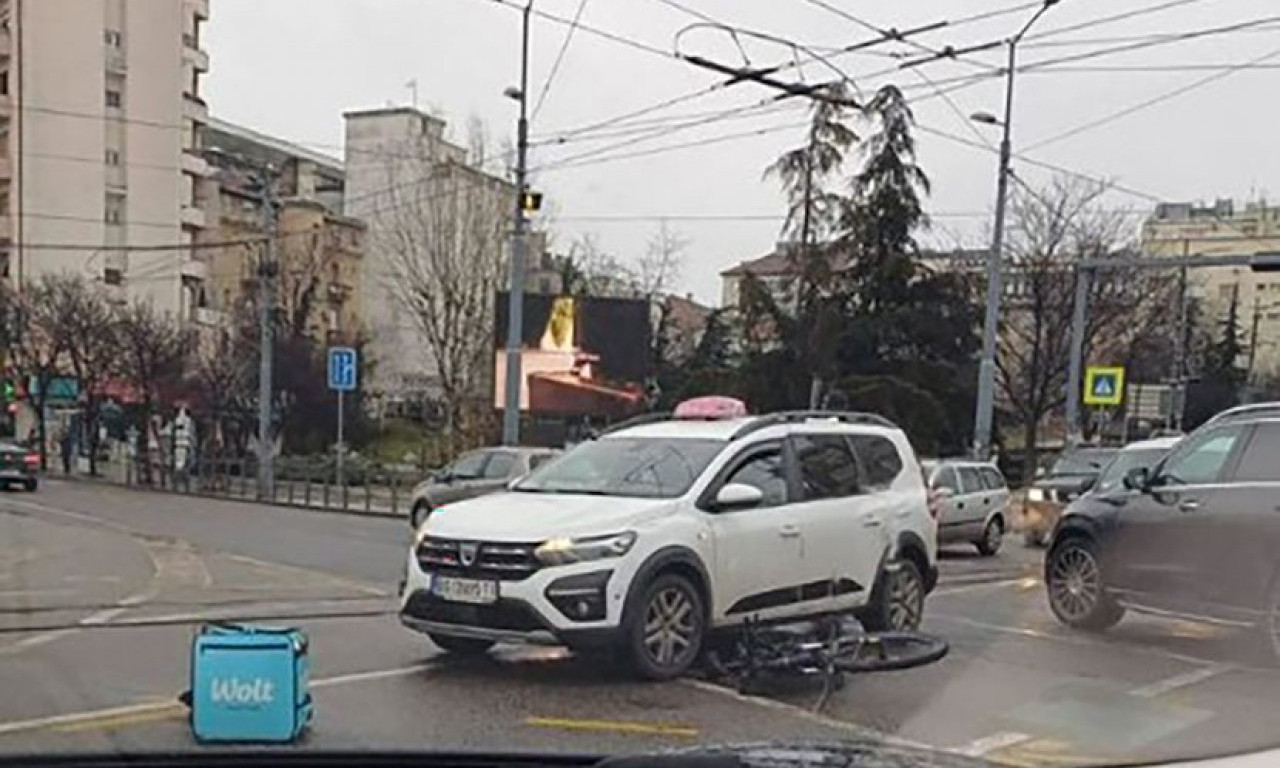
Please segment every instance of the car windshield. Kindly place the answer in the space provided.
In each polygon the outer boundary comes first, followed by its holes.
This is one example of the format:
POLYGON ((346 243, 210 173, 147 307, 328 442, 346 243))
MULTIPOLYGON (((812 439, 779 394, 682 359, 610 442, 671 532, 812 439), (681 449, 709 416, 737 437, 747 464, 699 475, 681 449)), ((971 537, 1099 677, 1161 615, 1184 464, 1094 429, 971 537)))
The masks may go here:
POLYGON ((1141 467, 1150 468, 1168 452, 1168 448, 1136 448, 1119 451, 1102 472, 1094 486, 1095 491, 1109 491, 1120 487, 1125 477, 1131 470, 1141 467))
POLYGON ((1086 475, 1095 475, 1116 455, 1116 450, 1096 449, 1086 449, 1062 456, 1053 464, 1049 474, 1053 476, 1086 475))
POLYGON ((726 448, 724 440, 614 437, 590 441, 579 445, 556 461, 539 468, 513 488, 519 492, 588 494, 626 497, 673 498, 684 494, 716 455, 726 448))

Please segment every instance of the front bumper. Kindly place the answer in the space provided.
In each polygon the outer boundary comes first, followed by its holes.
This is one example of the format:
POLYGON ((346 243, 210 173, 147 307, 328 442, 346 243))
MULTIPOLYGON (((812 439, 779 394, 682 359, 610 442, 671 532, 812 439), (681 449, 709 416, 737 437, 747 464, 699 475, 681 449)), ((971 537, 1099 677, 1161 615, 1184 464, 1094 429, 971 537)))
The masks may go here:
POLYGON ((628 580, 618 576, 619 559, 543 568, 520 581, 498 581, 498 601, 480 605, 445 600, 433 594, 432 585, 435 574, 425 571, 411 552, 401 593, 400 620, 405 627, 421 632, 505 642, 541 645, 565 645, 576 648, 600 647, 616 641, 622 621, 622 612, 628 580), (586 577, 608 571, 603 591, 603 619, 575 620, 568 617, 547 595, 549 586, 576 577, 586 577))

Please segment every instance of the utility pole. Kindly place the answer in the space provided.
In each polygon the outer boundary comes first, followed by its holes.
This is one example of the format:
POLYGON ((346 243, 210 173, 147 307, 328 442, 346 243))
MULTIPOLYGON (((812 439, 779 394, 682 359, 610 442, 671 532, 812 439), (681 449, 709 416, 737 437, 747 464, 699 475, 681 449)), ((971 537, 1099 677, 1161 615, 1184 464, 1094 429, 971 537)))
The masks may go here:
POLYGON ((1066 400, 1067 446, 1074 448, 1082 442, 1080 411, 1080 404, 1082 385, 1083 352, 1087 307, 1091 277, 1089 270, 1077 263, 1075 273, 1075 290, 1070 342, 1071 346, 1066 400))
MULTIPOLYGON (((973 450, 974 458, 985 459, 989 456, 992 442, 997 345, 1002 291, 1002 264, 1004 228, 1011 154, 1011 133, 1017 45, 1038 19, 1060 0, 1044 0, 1042 5, 1016 35, 1007 41, 1008 58, 1002 137, 1000 145, 995 216, 986 272, 987 290, 983 332, 982 356, 980 361, 978 389, 974 428, 973 450)), ((987 115, 983 122, 992 122, 987 115)))
POLYGON ((273 327, 276 292, 275 276, 277 272, 276 249, 278 206, 274 186, 274 175, 268 167, 263 167, 258 177, 262 188, 261 209, 266 237, 258 266, 259 282, 260 364, 258 406, 258 437, 259 451, 258 474, 258 497, 269 500, 274 499, 273 444, 272 433, 272 411, 274 339, 273 327))
POLYGON ((524 200, 526 188, 528 132, 527 105, 530 18, 533 0, 527 0, 522 16, 522 41, 520 83, 517 91, 508 88, 507 95, 515 97, 519 103, 517 134, 516 192, 511 248, 510 281, 509 291, 503 426, 503 445, 515 445, 519 444, 520 418, 520 395, 522 379, 521 365, 523 296, 527 253, 526 223, 524 211, 524 200))
MULTIPOLYGON (((1184 264, 1179 270, 1178 297, 1178 322, 1175 343, 1174 366, 1172 378, 1173 386, 1169 424, 1171 429, 1180 430, 1185 407, 1187 376, 1187 366, 1186 362, 1188 341, 1187 337, 1188 311, 1188 267, 1184 264)), ((1183 239, 1183 260, 1189 258, 1189 240, 1183 239)))

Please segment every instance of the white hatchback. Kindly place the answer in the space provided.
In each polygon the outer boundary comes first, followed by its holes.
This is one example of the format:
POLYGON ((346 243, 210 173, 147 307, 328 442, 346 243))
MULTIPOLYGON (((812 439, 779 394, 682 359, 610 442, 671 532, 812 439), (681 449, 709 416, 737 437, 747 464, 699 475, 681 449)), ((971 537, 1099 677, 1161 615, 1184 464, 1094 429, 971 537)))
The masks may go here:
POLYGON ((709 633, 750 620, 779 620, 854 609, 869 629, 912 629, 920 624, 925 596, 936 581, 936 533, 918 463, 904 432, 880 416, 853 413, 799 412, 756 417, 665 419, 619 428, 578 446, 501 493, 440 507, 418 530, 408 560, 400 613, 402 622, 451 652, 482 652, 499 640, 619 649, 642 676, 659 680, 679 675, 695 660, 709 633))

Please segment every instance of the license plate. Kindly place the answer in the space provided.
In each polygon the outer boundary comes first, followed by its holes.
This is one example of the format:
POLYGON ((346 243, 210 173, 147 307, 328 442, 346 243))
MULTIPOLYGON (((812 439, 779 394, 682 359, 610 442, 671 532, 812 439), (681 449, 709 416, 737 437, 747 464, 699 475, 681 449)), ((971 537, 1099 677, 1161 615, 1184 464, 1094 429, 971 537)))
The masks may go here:
POLYGON ((432 591, 437 597, 449 601, 476 604, 490 604, 496 602, 498 598, 498 585, 496 581, 479 580, 440 576, 436 576, 432 583, 432 591))

